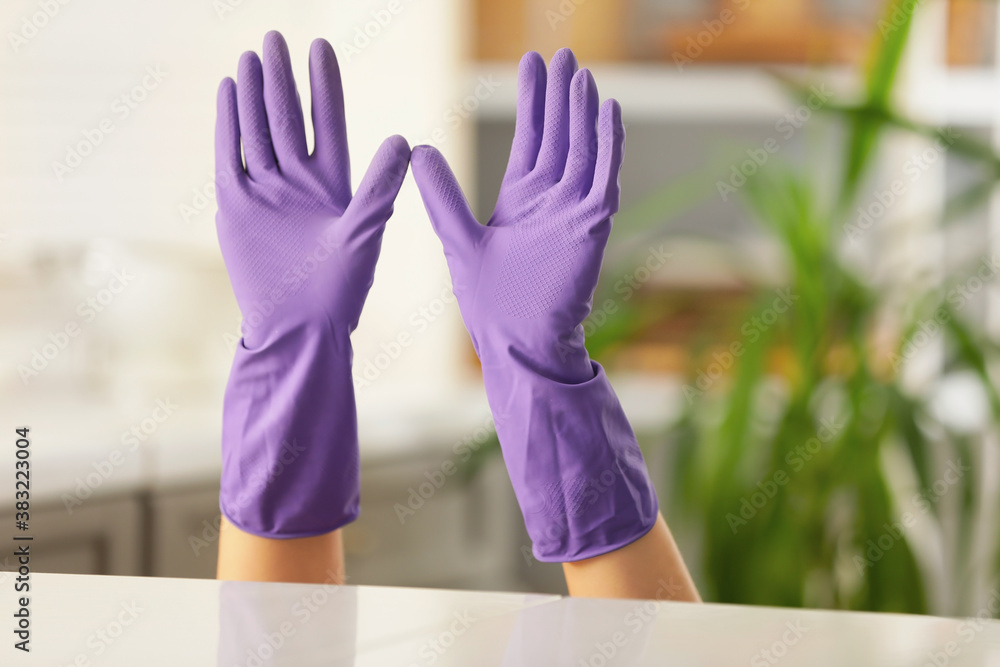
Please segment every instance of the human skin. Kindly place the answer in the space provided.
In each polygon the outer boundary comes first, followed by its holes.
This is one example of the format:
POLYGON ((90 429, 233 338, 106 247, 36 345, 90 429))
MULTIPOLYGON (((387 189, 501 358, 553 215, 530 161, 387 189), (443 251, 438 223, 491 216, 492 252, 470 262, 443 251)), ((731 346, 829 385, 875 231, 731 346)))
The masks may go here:
POLYGON ((275 539, 260 537, 241 531, 223 518, 221 529, 217 573, 217 579, 224 580, 329 584, 343 584, 346 580, 344 562, 342 534, 340 530, 313 537, 290 539, 275 539))
POLYGON ((650 599, 697 602, 701 600, 677 546, 661 514, 651 531, 638 540, 622 548, 593 558, 563 564, 563 570, 570 595, 577 597, 650 599))

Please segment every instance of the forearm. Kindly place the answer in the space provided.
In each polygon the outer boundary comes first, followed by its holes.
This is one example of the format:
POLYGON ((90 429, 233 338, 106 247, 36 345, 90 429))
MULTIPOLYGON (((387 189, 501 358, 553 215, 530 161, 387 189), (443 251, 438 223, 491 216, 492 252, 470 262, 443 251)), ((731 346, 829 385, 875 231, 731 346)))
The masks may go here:
POLYGON ((564 384, 532 376, 511 359, 503 373, 523 376, 516 380, 498 384, 517 389, 500 397, 493 382, 496 412, 519 416, 496 421, 511 472, 538 559, 562 560, 570 594, 588 597, 700 600, 679 551, 658 508, 655 492, 633 431, 603 370, 595 363, 593 377, 579 384, 564 384))
POLYGON ((567 584, 572 595, 591 597, 665 599, 699 601, 698 594, 664 519, 658 512, 656 496, 638 444, 613 388, 599 365, 590 362, 581 344, 580 350, 589 372, 570 375, 577 383, 558 382, 537 372, 553 364, 524 364, 525 356, 516 354, 498 364, 483 364, 495 413, 518 417, 496 420, 501 442, 507 442, 508 466, 534 543, 536 556, 549 561, 562 556, 567 584))
POLYGON ((241 531, 223 518, 220 535, 217 577, 222 580, 263 581, 299 583, 343 584, 345 579, 342 539, 340 530, 313 537, 293 539, 272 539, 260 537, 241 531))
POLYGON ((648 533, 631 544, 606 554, 584 560, 562 564, 569 592, 572 596, 606 598, 630 598, 700 602, 699 595, 664 519, 659 515, 656 524, 648 533))
POLYGON ((353 520, 358 514, 358 471, 356 421, 350 375, 350 344, 336 344, 334 337, 302 334, 281 341, 288 350, 252 351, 240 346, 226 396, 223 436, 223 470, 220 503, 223 515, 217 576, 221 579, 315 583, 344 583, 344 569, 340 527, 353 520), (329 407, 321 402, 336 397, 342 399, 329 407))

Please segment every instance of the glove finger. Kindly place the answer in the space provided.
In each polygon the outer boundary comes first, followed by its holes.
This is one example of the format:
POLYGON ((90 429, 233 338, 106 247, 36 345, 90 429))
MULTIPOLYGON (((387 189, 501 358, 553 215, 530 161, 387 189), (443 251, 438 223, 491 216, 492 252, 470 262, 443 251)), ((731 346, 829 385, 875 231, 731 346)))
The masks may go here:
POLYGON ((484 232, 484 228, 475 218, 464 194, 446 160, 437 149, 430 146, 418 146, 413 149, 411 160, 414 177, 433 227, 440 240, 449 259, 465 257, 472 252, 484 232))
POLYGON ((544 125, 546 74, 545 62, 537 52, 528 52, 523 57, 519 65, 518 86, 518 100, 516 114, 515 132, 506 173, 505 180, 519 179, 531 172, 535 165, 542 139, 544 125))
POLYGON ((338 63, 333 49, 326 40, 316 39, 311 45, 310 58, 311 112, 315 138, 313 156, 324 168, 329 180, 335 200, 346 204, 351 198, 350 166, 346 127, 343 90, 338 63))
POLYGON ((237 101, 240 132, 246 161, 247 172, 252 179, 258 179, 267 172, 276 168, 276 162, 272 145, 264 103, 262 70, 260 61, 256 53, 248 51, 241 57, 238 68, 237 101))
POLYGON ((594 180, 587 199, 592 206, 606 217, 618 212, 620 193, 619 173, 623 161, 625 146, 625 130, 622 122, 620 105, 613 99, 608 99, 601 105, 598 121, 598 146, 594 180))
POLYGON ((217 97, 217 116, 215 134, 215 148, 216 182, 217 189, 224 183, 245 178, 245 174, 240 143, 240 134, 235 82, 227 76, 219 85, 217 97))
POLYGON ((577 63, 573 53, 564 47, 557 52, 550 63, 547 79, 543 134, 538 156, 533 172, 544 181, 553 183, 559 180, 564 170, 568 146, 569 128, 569 90, 572 79, 577 69, 577 63))
POLYGON ((582 193, 588 192, 594 179, 597 147, 597 120, 599 105, 599 98, 596 84, 589 70, 581 69, 573 78, 570 95, 569 145, 567 163, 561 181, 565 185, 582 193))
POLYGON ((263 48, 264 82, 264 100, 275 154, 279 168, 285 169, 307 157, 307 150, 302 109, 296 89, 287 45, 281 34, 276 31, 269 31, 265 37, 263 48))
POLYGON ((358 189, 345 212, 344 219, 352 226, 348 231, 348 242, 359 244, 380 233, 385 223, 392 214, 394 202, 406 173, 410 157, 410 148, 405 139, 397 134, 386 139, 377 151, 358 189))

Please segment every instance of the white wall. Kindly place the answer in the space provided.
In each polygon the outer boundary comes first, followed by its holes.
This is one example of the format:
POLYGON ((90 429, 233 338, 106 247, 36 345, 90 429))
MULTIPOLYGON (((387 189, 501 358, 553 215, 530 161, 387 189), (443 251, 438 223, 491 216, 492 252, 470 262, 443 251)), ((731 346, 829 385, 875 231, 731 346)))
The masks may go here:
MULTIPOLYGON (((452 159, 463 182, 468 182, 468 125, 449 122, 447 110, 470 93, 461 60, 464 2, 399 0, 269 2, 265 0, 183 0, 136 2, 129 0, 7 0, 0 11, 5 38, 0 50, 0 340, 5 363, 0 374, 0 395, 15 413, 5 419, 31 420, 48 431, 55 448, 80 446, 81 441, 115 445, 119 434, 144 416, 157 397, 170 396, 184 406, 152 440, 201 442, 215 450, 223 385, 232 356, 226 337, 237 331, 238 315, 214 236, 214 202, 199 197, 211 193, 216 86, 223 76, 235 76, 238 58, 245 49, 259 50, 266 30, 279 29, 288 40, 304 106, 308 108, 307 52, 312 38, 325 36, 338 52, 345 85, 353 177, 356 185, 377 146, 389 134, 400 133, 413 143, 427 139, 436 127, 446 131, 439 147, 452 159), (59 179, 52 166, 105 120, 114 126, 78 165, 59 179), (91 320, 84 320, 77 305, 101 294, 115 273, 123 269, 135 278, 91 320), (33 352, 46 353, 70 322, 81 332, 25 381, 16 369, 30 368, 33 352), (142 83, 149 67, 166 74, 125 114, 116 99, 142 83), (357 38, 367 28, 374 37, 357 38)), ((381 419, 445 407, 459 389, 466 338, 454 304, 424 330, 416 314, 450 292, 442 250, 428 223, 413 180, 408 176, 386 234, 375 283, 355 338, 356 367, 375 360, 382 346, 406 331, 415 341, 358 397, 362 418, 381 419)))

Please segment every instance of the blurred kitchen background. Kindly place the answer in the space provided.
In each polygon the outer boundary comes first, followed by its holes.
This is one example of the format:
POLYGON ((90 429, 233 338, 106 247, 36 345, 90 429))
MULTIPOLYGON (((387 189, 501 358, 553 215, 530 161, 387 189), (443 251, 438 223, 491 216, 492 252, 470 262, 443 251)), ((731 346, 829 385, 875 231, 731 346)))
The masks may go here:
MULTIPOLYGON (((628 133, 621 205, 587 337, 592 355, 606 365, 644 448, 669 522, 707 600, 964 615, 985 608, 1000 575, 1000 395, 997 391, 1000 291, 996 261, 1000 228, 1000 79, 995 2, 975 0, 436 0, 295 1, 183 0, 161 3, 10 0, 2 9, 8 44, 0 56, 0 277, 3 432, 32 428, 35 564, 39 571, 211 578, 215 567, 221 400, 240 321, 215 238, 212 150, 216 84, 273 28, 287 37, 305 105, 308 44, 320 35, 335 45, 343 73, 355 182, 383 137, 391 133, 438 146, 451 161, 483 221, 491 213, 513 134, 517 60, 530 48, 547 57, 566 45, 594 72, 602 95, 621 101, 628 133)), ((354 340, 363 469, 362 516, 346 532, 350 583, 561 592, 561 568, 535 562, 498 453, 475 359, 451 296, 447 269, 411 178, 406 180, 388 228, 374 286, 354 340)), ((11 483, 0 485, 0 525, 13 524, 11 483)))

